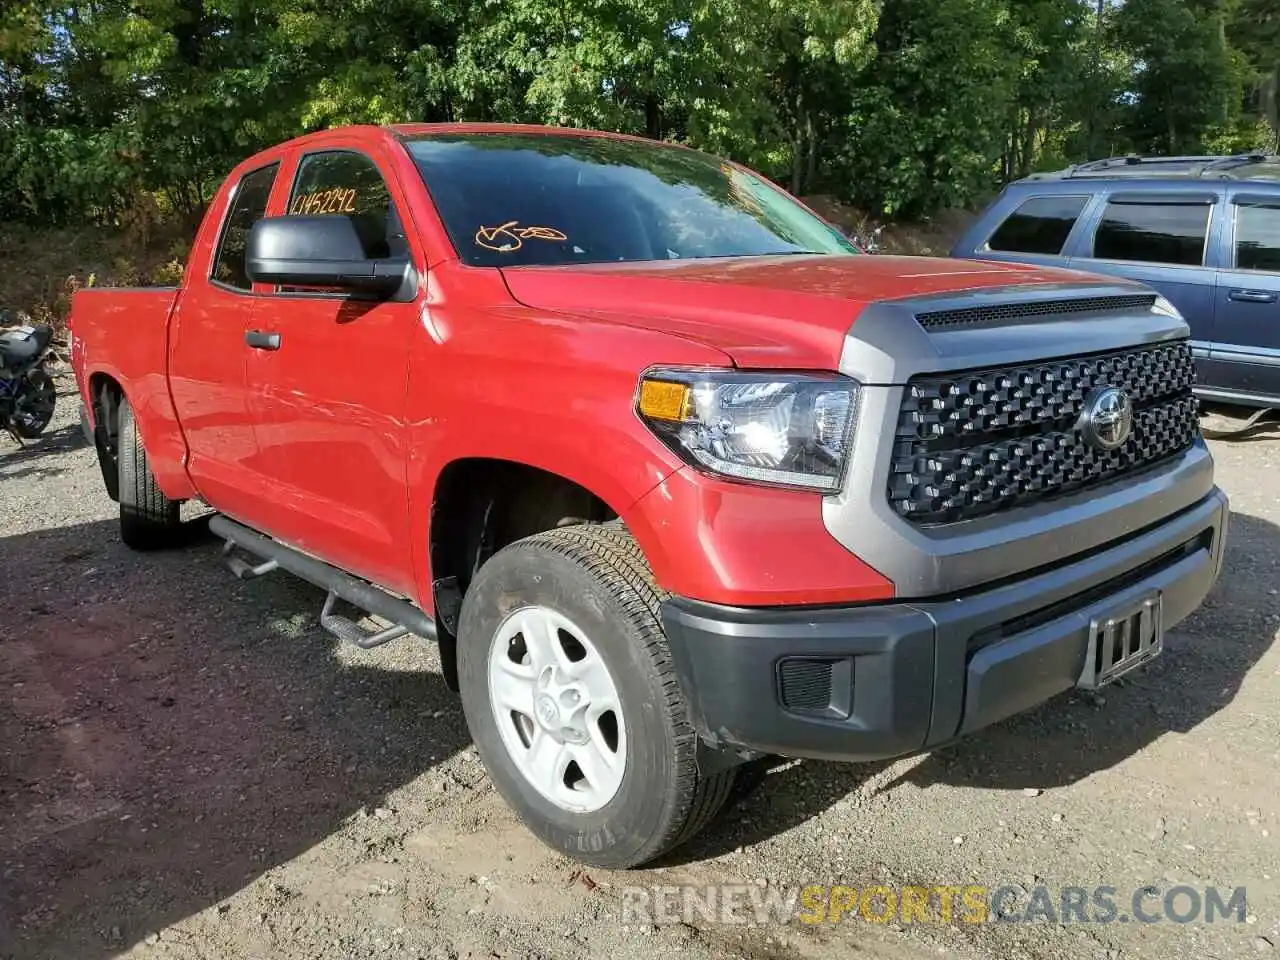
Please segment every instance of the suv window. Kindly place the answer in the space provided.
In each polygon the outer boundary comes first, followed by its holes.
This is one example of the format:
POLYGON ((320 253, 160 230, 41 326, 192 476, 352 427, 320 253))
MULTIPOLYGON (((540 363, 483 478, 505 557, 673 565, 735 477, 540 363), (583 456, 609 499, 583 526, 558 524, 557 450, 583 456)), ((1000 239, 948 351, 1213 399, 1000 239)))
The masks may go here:
POLYGON ((1237 207, 1235 238, 1235 265, 1237 269, 1280 273, 1280 206, 1242 205, 1237 207))
POLYGON ((990 250, 1051 255, 1060 255, 1071 231, 1088 201, 1086 196, 1052 196, 1031 198, 1020 205, 994 232, 987 245, 990 250))
POLYGON ((1113 201, 1108 203, 1094 238, 1093 257, 1102 259, 1199 266, 1203 264, 1211 205, 1202 203, 1121 203, 1113 201))
POLYGON ((234 194, 224 222, 217 252, 211 271, 211 280, 243 290, 251 290, 252 284, 246 273, 245 258, 248 235, 254 223, 264 216, 279 167, 277 162, 244 175, 234 189, 234 194))
POLYGON ((407 245, 386 184, 374 163, 365 155, 349 151, 327 151, 307 154, 299 164, 287 209, 290 215, 345 215, 351 218, 364 245, 365 255, 372 260, 407 254, 407 245))

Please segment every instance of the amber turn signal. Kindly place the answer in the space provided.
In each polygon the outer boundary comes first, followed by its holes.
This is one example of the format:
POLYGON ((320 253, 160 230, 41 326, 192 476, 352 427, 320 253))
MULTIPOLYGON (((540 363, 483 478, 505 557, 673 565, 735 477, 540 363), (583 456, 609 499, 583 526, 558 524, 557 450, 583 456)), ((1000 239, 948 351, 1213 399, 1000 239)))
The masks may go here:
POLYGON ((692 412, 692 393, 690 387, 684 384, 656 380, 644 379, 641 384, 638 408, 641 415, 651 419, 670 422, 682 422, 688 419, 692 412))

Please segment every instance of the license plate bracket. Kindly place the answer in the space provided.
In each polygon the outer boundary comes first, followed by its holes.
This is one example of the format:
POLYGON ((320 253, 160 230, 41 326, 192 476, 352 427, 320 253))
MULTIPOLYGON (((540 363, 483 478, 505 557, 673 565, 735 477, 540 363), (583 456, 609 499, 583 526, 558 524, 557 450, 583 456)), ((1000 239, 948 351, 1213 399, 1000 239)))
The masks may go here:
POLYGON ((1084 666, 1077 685, 1084 689, 1098 689, 1152 660, 1163 652, 1162 595, 1155 593, 1106 615, 1090 619, 1088 646, 1084 666))

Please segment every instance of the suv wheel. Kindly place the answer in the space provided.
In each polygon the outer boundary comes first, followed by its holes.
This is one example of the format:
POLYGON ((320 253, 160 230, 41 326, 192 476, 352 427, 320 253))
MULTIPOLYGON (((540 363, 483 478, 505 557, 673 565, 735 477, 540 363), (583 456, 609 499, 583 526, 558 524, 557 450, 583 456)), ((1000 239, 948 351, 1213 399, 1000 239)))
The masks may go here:
POLYGON ((505 547, 482 567, 465 596, 459 628, 459 678, 467 724, 497 789, 536 835, 552 846, 581 861, 600 867, 627 868, 652 860, 694 835, 718 812, 735 780, 732 770, 704 777, 697 768, 697 742, 657 613, 663 596, 626 529, 614 523, 601 526, 573 526, 538 534, 505 547))

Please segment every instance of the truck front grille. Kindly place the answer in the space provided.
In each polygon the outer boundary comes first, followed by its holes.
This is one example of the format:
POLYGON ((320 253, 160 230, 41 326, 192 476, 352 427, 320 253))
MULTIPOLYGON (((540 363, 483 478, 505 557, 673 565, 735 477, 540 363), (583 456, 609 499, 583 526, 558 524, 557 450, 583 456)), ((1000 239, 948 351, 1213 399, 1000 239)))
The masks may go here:
POLYGON ((1188 342, 1182 341, 1122 352, 1055 360, 1009 368, 988 369, 913 378, 906 388, 897 426, 888 492, 892 508, 914 523, 933 524, 965 520, 1074 491, 1161 461, 1190 447, 1198 435, 1197 403, 1191 392, 1196 374, 1188 342), (1080 424, 1091 392, 1101 387, 1117 387, 1126 393, 1134 410, 1129 440, 1114 450, 1105 450, 1088 439, 1080 424))

